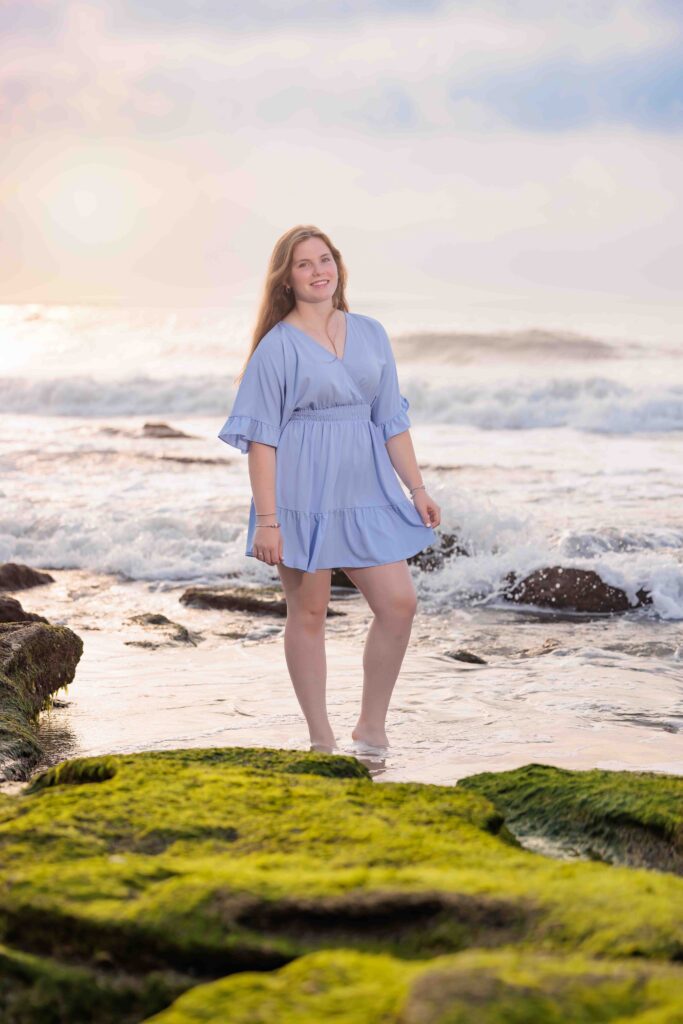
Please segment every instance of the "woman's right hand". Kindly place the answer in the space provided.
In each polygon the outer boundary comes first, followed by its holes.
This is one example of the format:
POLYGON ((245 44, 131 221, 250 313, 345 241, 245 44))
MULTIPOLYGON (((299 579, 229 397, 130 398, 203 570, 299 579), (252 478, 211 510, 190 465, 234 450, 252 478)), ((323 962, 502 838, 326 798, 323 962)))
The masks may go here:
POLYGON ((253 542, 252 546, 255 557, 271 565, 277 564, 283 560, 283 543, 281 531, 280 527, 274 528, 263 525, 255 527, 253 542))

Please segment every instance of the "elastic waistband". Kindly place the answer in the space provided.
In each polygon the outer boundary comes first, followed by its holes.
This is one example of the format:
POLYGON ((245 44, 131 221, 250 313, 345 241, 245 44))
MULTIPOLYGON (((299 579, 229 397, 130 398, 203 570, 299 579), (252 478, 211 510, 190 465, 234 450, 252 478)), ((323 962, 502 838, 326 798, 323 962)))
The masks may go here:
POLYGON ((358 404, 340 405, 328 407, 300 409, 292 411, 291 419, 338 420, 342 419, 359 420, 370 420, 371 405, 366 403, 358 404))

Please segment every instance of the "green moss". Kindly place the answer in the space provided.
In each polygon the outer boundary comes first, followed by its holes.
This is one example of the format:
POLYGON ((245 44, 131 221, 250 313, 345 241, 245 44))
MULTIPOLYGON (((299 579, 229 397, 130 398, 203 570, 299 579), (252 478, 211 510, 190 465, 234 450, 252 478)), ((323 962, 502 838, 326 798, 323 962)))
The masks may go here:
POLYGON ((16 683, 8 677, 0 673, 0 768, 5 762, 22 761, 35 764, 41 750, 37 737, 36 723, 39 710, 35 706, 20 684, 16 683))
POLYGON ((113 759, 104 757, 74 759, 60 763, 43 772, 36 775, 27 789, 29 793, 36 792, 42 789, 62 785, 78 785, 95 782, 101 782, 114 777, 116 773, 116 765, 113 759))
POLYGON ((66 627, 58 627, 36 622, 0 623, 0 778, 25 778, 41 754, 37 731, 38 714, 51 705, 52 694, 72 681, 83 647, 82 640, 66 627))
POLYGON ((178 999, 172 1007, 148 1019, 144 1024, 320 1024, 327 1021, 336 1024, 595 1024, 631 1021, 643 1024, 672 1024, 683 1019, 683 971, 648 964, 608 963, 581 957, 559 958, 508 950, 467 952, 427 962, 407 963, 388 956, 343 950, 313 953, 269 975, 249 972, 195 988, 178 999))
MULTIPOLYGON (((412 956, 445 952, 478 941, 501 943, 522 932, 526 940, 561 949, 577 942, 587 950, 613 955, 675 956, 683 950, 683 927, 673 906, 683 895, 683 882, 671 877, 592 864, 560 864, 513 846, 501 838, 502 816, 485 797, 462 788, 399 783, 376 785, 369 779, 328 778, 288 771, 307 756, 282 751, 280 771, 273 770, 281 754, 273 749, 262 752, 266 770, 257 768, 258 750, 245 751, 246 768, 238 766, 239 752, 185 751, 102 758, 112 776, 94 785, 50 786, 15 798, 16 816, 0 822, 0 870, 11 875, 12 887, 0 900, 0 908, 17 927, 31 908, 51 917, 55 939, 62 919, 72 928, 74 919, 105 934, 117 928, 160 942, 162 960, 172 948, 180 958, 214 955, 221 964, 234 946, 243 960, 260 953, 289 958, 324 945, 349 943, 349 933, 360 932, 354 943, 412 956), (422 898, 419 912, 410 902, 422 898)), ((97 759, 88 760, 88 773, 95 771, 97 759)), ((310 755, 313 768, 322 755, 310 755)))
POLYGON ((102 1024, 137 1024, 144 1017, 157 1012, 196 983, 195 979, 169 971, 153 972, 141 976, 110 972, 105 958, 96 967, 63 965, 57 961, 28 954, 0 945, 0 1020, 5 1024, 77 1024, 87 1021, 102 1024))
POLYGON ((96 969, 104 957, 113 976, 132 977, 172 970, 198 983, 243 972, 275 970, 311 952, 344 949, 404 958, 404 967, 457 951, 514 947, 528 955, 579 951, 586 957, 683 960, 683 880, 669 874, 590 863, 561 863, 526 850, 508 836, 501 811, 485 796, 467 788, 408 783, 375 784, 353 759, 287 751, 231 748, 122 755, 69 761, 39 776, 29 790, 0 802, 0 938, 13 949, 69 967, 96 969))
POLYGON ((324 951, 304 957, 278 971, 265 974, 248 972, 198 987, 165 1011, 149 1019, 145 1024, 183 1024, 191 1022, 239 1022, 243 1024, 305 1024, 332 1022, 340 1024, 390 1024, 399 1020, 398 1013, 407 993, 410 981, 422 965, 404 964, 387 955, 340 950, 335 952, 324 951))
POLYGON ((83 652, 83 641, 67 627, 31 622, 21 623, 0 623, 0 681, 21 695, 26 705, 35 713, 49 706, 51 694, 73 681, 76 666, 83 652))
POLYGON ((229 747, 225 748, 197 748, 141 753, 135 756, 140 759, 150 758, 160 763, 167 759, 173 763, 230 766, 237 766, 267 773, 271 772, 319 775, 332 778, 352 778, 371 779, 368 769, 354 757, 350 756, 295 751, 264 747, 229 747))
POLYGON ((646 772, 570 771, 544 765, 532 764, 513 771, 480 774, 462 779, 458 787, 485 795, 500 809, 509 825, 522 841, 542 837, 586 857, 639 867, 655 868, 683 873, 683 777, 646 772))

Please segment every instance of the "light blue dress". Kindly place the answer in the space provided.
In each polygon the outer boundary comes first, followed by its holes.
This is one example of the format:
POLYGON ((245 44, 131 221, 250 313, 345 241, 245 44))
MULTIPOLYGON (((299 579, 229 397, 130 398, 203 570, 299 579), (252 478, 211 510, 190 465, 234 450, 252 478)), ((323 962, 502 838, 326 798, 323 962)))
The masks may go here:
MULTIPOLYGON (((229 416, 217 437, 247 454, 251 440, 276 447, 276 509, 281 528, 284 565, 311 573, 324 568, 366 567, 401 560, 437 542, 434 529, 426 525, 400 483, 384 444, 393 436, 409 429, 408 400, 400 393, 396 365, 388 335, 379 321, 363 314, 345 313, 347 331, 344 351, 341 359, 294 326, 281 320, 263 336, 247 364, 229 416)), ((253 537, 256 526, 255 504, 251 498, 245 555, 253 557, 253 537)))

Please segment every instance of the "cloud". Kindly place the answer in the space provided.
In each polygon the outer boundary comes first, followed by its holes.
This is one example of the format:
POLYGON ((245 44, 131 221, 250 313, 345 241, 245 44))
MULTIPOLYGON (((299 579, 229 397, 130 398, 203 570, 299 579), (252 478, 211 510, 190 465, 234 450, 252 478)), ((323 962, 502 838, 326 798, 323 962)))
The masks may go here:
POLYGON ((4 298, 179 301, 185 294, 222 302, 239 289, 259 287, 269 246, 290 224, 314 222, 331 231, 348 253, 356 288, 365 281, 386 292, 454 295, 460 284, 473 288, 580 289, 655 297, 674 288, 665 253, 674 253, 682 234, 680 16, 675 4, 634 0, 553 5, 532 0, 414 4, 379 3, 284 7, 274 0, 241 6, 221 3, 26 3, 6 26, 0 74, 0 124, 4 139, 0 244, 4 298))
POLYGON ((679 46, 645 57, 629 56, 594 64, 574 60, 548 63, 494 75, 490 74, 449 87, 449 96, 454 104, 467 100, 489 107, 500 117, 519 127, 547 131, 562 131, 588 125, 632 124, 643 130, 677 131, 683 128, 683 60, 679 46))
POLYGON ((664 5, 639 2, 575 4, 559 7, 536 2, 423 4, 403 3, 288 5, 263 0, 244 6, 217 3, 72 3, 62 5, 28 3, 5 39, 0 85, 2 123, 12 138, 55 130, 97 135, 113 131, 141 135, 240 129, 243 125, 285 123, 314 132, 342 130, 366 134, 439 131, 472 127, 475 110, 480 130, 497 130, 507 122, 538 131, 563 130, 594 123, 635 124, 643 128, 680 130, 683 76, 681 20, 664 5), (40 32, 25 34, 39 12, 46 16, 40 32))
POLYGON ((313 29, 332 24, 357 23, 371 17, 390 18, 408 13, 423 14, 445 7, 444 0, 328 0, 318 5, 307 0, 290 0, 284 5, 281 0, 256 0, 244 5, 237 3, 226 4, 224 0, 120 0, 111 6, 113 27, 134 24, 138 30, 156 31, 167 26, 172 31, 182 31, 199 26, 212 30, 235 32, 289 28, 294 24, 313 29))

